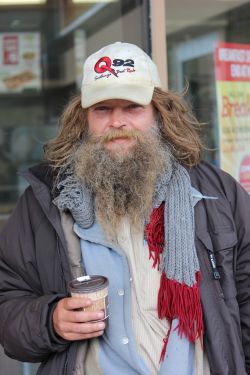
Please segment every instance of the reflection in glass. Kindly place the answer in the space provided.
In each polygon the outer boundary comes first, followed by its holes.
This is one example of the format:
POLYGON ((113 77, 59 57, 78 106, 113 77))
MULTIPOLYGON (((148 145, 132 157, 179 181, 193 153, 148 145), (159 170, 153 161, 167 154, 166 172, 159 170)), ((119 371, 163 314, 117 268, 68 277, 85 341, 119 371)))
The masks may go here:
MULTIPOLYGON (((181 1, 166 0, 166 14, 168 58, 169 85, 170 89, 181 91, 187 87, 189 88, 187 97, 193 107, 194 111, 198 118, 204 125, 202 125, 202 133, 204 141, 209 150, 203 156, 218 166, 220 162, 219 150, 220 152, 220 113, 218 113, 218 100, 216 87, 215 64, 214 58, 216 47, 220 42, 231 42, 243 44, 250 44, 250 36, 249 32, 250 22, 250 2, 245 0, 235 2, 210 0, 212 1, 201 2, 197 0, 189 0, 189 7, 184 7, 181 1)), ((248 127, 250 127, 250 121, 248 118, 248 127)), ((249 151, 250 149, 250 139, 249 141, 249 151)), ((231 170, 228 172, 233 174, 231 170)))

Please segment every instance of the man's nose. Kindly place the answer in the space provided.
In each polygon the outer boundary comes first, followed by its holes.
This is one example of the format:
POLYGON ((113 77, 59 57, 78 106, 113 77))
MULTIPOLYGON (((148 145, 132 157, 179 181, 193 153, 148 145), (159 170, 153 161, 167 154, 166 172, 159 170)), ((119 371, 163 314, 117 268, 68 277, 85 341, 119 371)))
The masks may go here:
POLYGON ((126 119, 123 111, 121 110, 123 109, 114 109, 112 113, 111 124, 112 127, 117 128, 123 127, 126 126, 126 119))

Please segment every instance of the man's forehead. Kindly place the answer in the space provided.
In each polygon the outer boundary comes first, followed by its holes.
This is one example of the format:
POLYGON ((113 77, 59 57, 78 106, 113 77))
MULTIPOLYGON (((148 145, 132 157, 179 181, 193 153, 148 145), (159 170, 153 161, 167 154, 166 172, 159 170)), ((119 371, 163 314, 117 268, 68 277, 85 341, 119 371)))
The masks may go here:
MULTIPOLYGON (((108 100, 101 101, 97 103, 90 107, 91 108, 104 105, 119 106, 123 106, 136 105, 144 107, 148 107, 146 106, 144 106, 134 101, 127 100, 123 99, 106 99, 108 100)), ((151 105, 150 103, 149 106, 151 105)))

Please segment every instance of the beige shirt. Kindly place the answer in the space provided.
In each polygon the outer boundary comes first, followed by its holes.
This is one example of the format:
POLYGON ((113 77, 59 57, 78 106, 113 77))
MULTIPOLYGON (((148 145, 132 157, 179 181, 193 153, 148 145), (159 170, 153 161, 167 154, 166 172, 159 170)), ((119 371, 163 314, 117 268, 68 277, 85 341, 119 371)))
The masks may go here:
MULTIPOLYGON (((153 262, 149 258, 149 253, 147 245, 144 245, 143 233, 134 233, 127 218, 124 218, 121 223, 117 235, 119 245, 127 256, 132 277, 131 284, 132 308, 132 320, 138 351, 148 366, 151 370, 152 375, 157 375, 160 365, 159 360, 163 345, 163 341, 168 331, 169 325, 166 319, 162 320, 158 319, 157 306, 157 298, 160 282, 161 273, 157 269, 152 267, 153 262)), ((210 375, 209 365, 204 352, 198 340, 195 346, 195 375, 210 375)))

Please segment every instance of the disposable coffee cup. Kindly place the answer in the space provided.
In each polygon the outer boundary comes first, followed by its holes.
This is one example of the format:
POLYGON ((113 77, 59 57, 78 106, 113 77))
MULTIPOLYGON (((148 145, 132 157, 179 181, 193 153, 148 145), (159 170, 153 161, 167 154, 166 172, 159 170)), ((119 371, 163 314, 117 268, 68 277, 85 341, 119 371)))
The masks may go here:
POLYGON ((99 275, 88 275, 82 276, 77 278, 70 281, 68 285, 68 289, 72 297, 87 297, 92 301, 92 305, 84 308, 83 311, 98 311, 102 310, 104 313, 104 318, 99 320, 105 320, 109 317, 108 308, 108 285, 109 283, 107 278, 103 276, 99 275))

